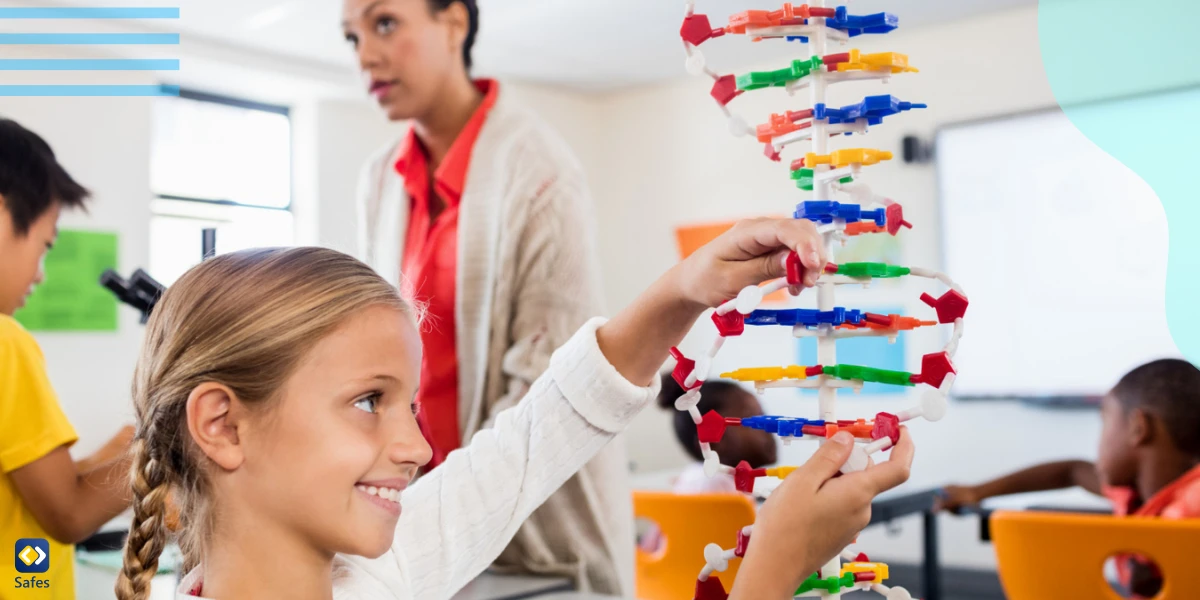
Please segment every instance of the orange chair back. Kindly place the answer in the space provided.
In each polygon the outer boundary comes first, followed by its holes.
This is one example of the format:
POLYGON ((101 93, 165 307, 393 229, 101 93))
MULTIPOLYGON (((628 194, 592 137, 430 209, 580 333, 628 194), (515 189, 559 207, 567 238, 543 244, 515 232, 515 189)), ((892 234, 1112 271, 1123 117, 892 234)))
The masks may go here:
POLYGON ((991 536, 997 554, 999 575, 1008 600, 1031 600, 1077 598, 1118 600, 1122 597, 1111 589, 1103 574, 1104 564, 1109 557, 1120 554, 1135 554, 1152 557, 1163 574, 1163 588, 1154 600, 1177 600, 1200 597, 1200 571, 1197 567, 1197 551, 1200 547, 1200 521, 1183 521, 1020 511, 997 511, 991 515, 991 536))
MULTIPOLYGON (((636 589, 639 600, 676 600, 693 597, 697 577, 705 564, 703 549, 707 544, 715 543, 726 549, 735 547, 740 529, 753 523, 756 511, 755 503, 747 496, 729 493, 686 495, 662 492, 634 491, 634 517, 651 521, 658 526, 665 541, 661 550, 651 553, 638 548, 636 560, 636 589)), ((728 570, 718 575, 728 590, 740 564, 740 559, 733 559, 728 570)))

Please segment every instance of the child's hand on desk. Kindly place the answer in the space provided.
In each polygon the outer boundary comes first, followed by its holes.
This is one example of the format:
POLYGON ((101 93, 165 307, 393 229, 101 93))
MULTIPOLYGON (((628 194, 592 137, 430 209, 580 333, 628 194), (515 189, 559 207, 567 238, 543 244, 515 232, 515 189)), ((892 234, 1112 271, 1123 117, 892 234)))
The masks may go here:
POLYGON ((752 533, 748 550, 729 598, 739 600, 790 597, 803 580, 852 543, 857 534, 870 522, 872 500, 880 493, 896 487, 908 479, 914 448, 906 428, 902 428, 900 442, 893 448, 888 462, 870 466, 867 470, 835 477, 849 456, 853 446, 853 440, 847 432, 839 433, 821 447, 805 465, 788 476, 763 505, 752 533))

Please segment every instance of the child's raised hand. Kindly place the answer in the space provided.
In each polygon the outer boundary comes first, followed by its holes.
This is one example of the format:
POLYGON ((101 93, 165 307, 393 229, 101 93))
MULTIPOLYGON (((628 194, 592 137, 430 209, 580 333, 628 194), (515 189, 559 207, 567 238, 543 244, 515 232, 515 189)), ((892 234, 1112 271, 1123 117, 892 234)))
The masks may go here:
POLYGON ((889 460, 862 471, 835 477, 853 449, 853 440, 849 433, 840 432, 822 446, 804 466, 794 472, 774 491, 761 509, 752 533, 748 550, 731 594, 730 599, 788 598, 805 578, 815 572, 852 542, 856 535, 869 523, 872 502, 876 495, 899 485, 908 479, 914 448, 906 428, 902 428, 899 442, 892 450, 889 460))
POLYGON ((774 218, 760 218, 740 221, 735 226, 694 253, 680 265, 682 293, 691 301, 707 307, 714 307, 736 296, 745 287, 786 276, 785 258, 792 251, 797 252, 804 267, 803 287, 813 287, 826 264, 826 253, 822 239, 813 223, 806 220, 774 218))

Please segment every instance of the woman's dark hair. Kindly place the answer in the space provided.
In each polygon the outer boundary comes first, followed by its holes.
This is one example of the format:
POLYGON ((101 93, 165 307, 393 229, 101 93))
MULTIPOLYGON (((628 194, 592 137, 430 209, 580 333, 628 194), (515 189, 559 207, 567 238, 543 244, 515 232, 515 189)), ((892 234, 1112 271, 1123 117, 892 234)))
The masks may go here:
POLYGON ((428 0, 430 8, 436 12, 440 12, 448 8, 455 3, 461 3, 466 7, 469 17, 469 25, 468 34, 464 43, 463 50, 463 58, 465 67, 468 71, 473 67, 472 54, 472 49, 477 36, 479 25, 479 12, 476 0, 428 0))
MULTIPOLYGON (((674 411, 673 424, 678 441, 687 453, 697 461, 705 460, 700 449, 696 426, 688 412, 675 410, 674 402, 684 394, 684 390, 668 372, 662 376, 662 386, 658 398, 660 407, 674 411)), ((719 413, 729 412, 740 396, 749 393, 734 382, 717 380, 705 382, 700 389, 701 399, 697 407, 702 415, 713 409, 719 413)))

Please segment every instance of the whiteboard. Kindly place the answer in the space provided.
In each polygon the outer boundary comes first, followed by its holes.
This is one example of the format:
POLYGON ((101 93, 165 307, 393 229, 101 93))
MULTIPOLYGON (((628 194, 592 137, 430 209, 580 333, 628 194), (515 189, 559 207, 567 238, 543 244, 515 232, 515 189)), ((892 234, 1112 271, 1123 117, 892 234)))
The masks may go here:
POLYGON ((1168 233, 1164 209, 1148 184, 1081 134, 1060 110, 1055 110, 941 129, 936 142, 945 271, 964 287, 970 300, 965 335, 955 362, 959 369, 955 395, 1101 395, 1129 370, 1155 358, 1180 356, 1167 328, 1164 300, 1168 233))

